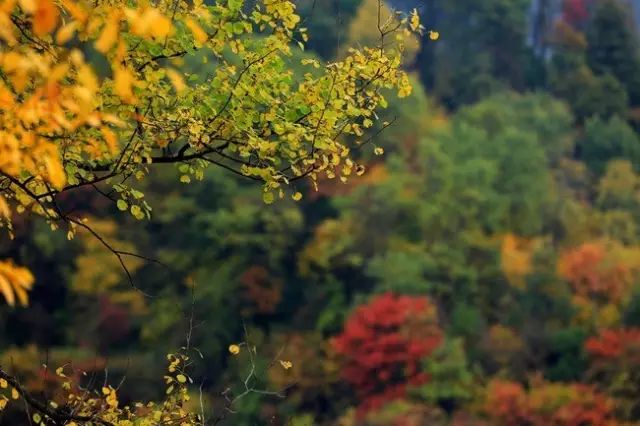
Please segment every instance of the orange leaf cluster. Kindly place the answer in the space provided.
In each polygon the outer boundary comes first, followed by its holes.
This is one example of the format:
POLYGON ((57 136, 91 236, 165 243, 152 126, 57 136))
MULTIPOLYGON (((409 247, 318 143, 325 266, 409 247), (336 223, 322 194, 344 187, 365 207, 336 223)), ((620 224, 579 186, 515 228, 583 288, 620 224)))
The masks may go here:
POLYGON ((627 292, 632 277, 631 272, 631 267, 623 262, 607 256, 607 249, 603 243, 585 243, 579 246, 564 252, 560 257, 558 265, 559 275, 570 283, 575 293, 582 297, 599 296, 614 301, 622 299, 627 292))
POLYGON ((602 330, 599 335, 588 339, 585 343, 585 348, 588 353, 597 360, 614 360, 631 362, 636 365, 640 365, 640 329, 636 328, 623 329, 614 329, 602 330))

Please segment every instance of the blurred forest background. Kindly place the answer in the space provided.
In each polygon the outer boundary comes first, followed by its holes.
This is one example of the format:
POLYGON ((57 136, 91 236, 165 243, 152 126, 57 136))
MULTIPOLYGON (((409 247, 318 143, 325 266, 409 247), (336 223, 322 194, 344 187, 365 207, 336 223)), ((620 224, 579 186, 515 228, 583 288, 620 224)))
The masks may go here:
MULTIPOLYGON (((257 348, 259 388, 285 391, 286 398, 251 393, 241 400, 227 424, 356 425, 607 425, 640 423, 640 58, 637 19, 640 3, 612 0, 396 0, 384 6, 409 11, 417 7, 427 31, 406 53, 415 91, 407 100, 390 99, 385 118, 394 124, 373 139, 378 155, 362 152, 368 173, 345 184, 336 179, 323 182, 318 191, 298 185, 304 200, 265 206, 254 184, 212 167, 199 185, 179 184, 177 169, 163 168, 143 184, 154 214, 142 227, 92 191, 70 200, 113 245, 172 266, 170 271, 154 262, 129 262, 136 283, 150 298, 130 286, 116 257, 88 234, 68 242, 63 232, 52 233, 41 219, 15 219, 15 241, 0 241, 0 256, 31 268, 37 280, 27 308, 0 307, 0 365, 11 366, 34 392, 48 392, 55 379, 42 368, 72 362, 77 367, 116 383, 125 377, 121 400, 153 399, 163 392, 161 380, 166 355, 188 342, 204 355, 194 366, 204 397, 215 402, 226 388, 241 383, 249 366, 246 350, 230 355, 229 345, 249 339, 257 348), (277 355, 292 362, 291 369, 269 368, 277 355)), ((338 59, 349 45, 375 44, 377 0, 299 0, 298 8, 311 39, 299 58, 338 59)))

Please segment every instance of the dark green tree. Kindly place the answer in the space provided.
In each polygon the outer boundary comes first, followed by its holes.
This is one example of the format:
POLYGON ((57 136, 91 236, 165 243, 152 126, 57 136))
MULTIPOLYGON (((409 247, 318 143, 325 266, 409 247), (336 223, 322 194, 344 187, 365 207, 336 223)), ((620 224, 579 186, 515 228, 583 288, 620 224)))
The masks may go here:
POLYGON ((631 162, 631 163, 637 171, 640 167, 640 141, 634 131, 625 121, 616 116, 608 120, 595 117, 586 122, 584 136, 579 145, 579 151, 580 157, 597 176, 601 176, 604 172, 608 162, 613 159, 625 159, 631 162))
POLYGON ((632 28, 632 24, 629 20, 630 12, 618 0, 605 0, 600 3, 587 30, 587 63, 595 73, 601 75, 609 73, 619 80, 627 91, 631 104, 635 106, 640 104, 640 59, 638 55, 638 47, 637 36, 632 28))
POLYGON ((570 106, 578 123, 582 123, 587 119, 593 116, 608 118, 614 115, 625 116, 628 111, 628 96, 626 88, 611 72, 597 76, 587 63, 587 41, 583 34, 577 31, 570 26, 562 22, 557 25, 553 39, 554 54, 548 66, 547 79, 548 86, 552 93, 566 101, 570 106))
POLYGON ((431 0, 414 4, 421 7, 424 22, 428 30, 434 29, 441 32, 440 39, 434 43, 427 32, 422 41, 416 64, 425 87, 440 98, 448 106, 452 108, 471 103, 502 88, 508 87, 520 90, 531 86, 531 73, 535 60, 525 43, 529 0, 486 0, 481 2, 466 0, 431 0))

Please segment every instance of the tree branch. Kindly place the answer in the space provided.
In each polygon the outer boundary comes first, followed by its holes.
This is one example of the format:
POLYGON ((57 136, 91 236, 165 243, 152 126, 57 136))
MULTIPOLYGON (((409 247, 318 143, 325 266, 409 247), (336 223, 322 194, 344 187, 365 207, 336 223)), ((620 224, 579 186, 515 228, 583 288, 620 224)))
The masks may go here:
POLYGON ((0 368, 0 378, 6 380, 9 385, 15 389, 29 406, 51 419, 57 424, 62 425, 72 421, 83 422, 92 422, 106 426, 115 426, 114 424, 105 420, 99 418, 97 414, 85 416, 70 413, 66 413, 58 409, 49 408, 48 406, 35 398, 22 386, 16 378, 0 368))

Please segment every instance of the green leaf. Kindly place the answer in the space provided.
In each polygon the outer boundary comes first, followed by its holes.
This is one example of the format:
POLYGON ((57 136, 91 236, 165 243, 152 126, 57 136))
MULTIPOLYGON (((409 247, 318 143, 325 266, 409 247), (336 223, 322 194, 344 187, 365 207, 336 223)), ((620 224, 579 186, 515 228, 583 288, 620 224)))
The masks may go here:
POLYGON ((275 198, 273 193, 271 192, 266 192, 264 193, 263 194, 263 201, 267 204, 271 204, 273 203, 275 198))
POLYGON ((233 29, 234 33, 238 34, 242 34, 244 31, 244 26, 242 22, 235 22, 233 25, 233 29))
POLYGON ((128 205, 126 201, 122 199, 119 199, 117 202, 117 208, 121 211, 125 211, 128 209, 128 205))
POLYGON ((234 11, 239 11, 243 4, 243 0, 229 0, 228 5, 230 10, 236 12, 234 11))

